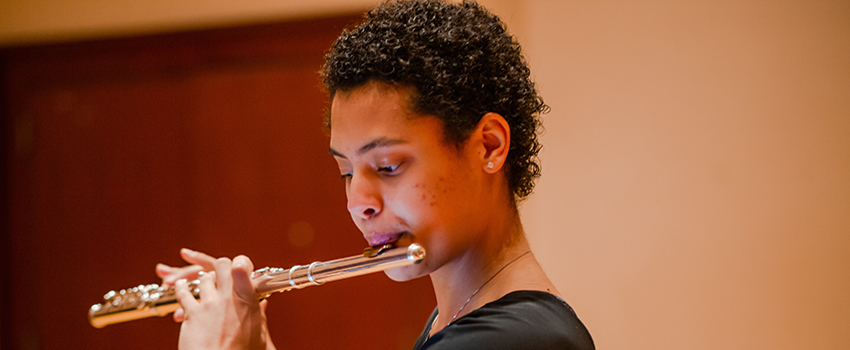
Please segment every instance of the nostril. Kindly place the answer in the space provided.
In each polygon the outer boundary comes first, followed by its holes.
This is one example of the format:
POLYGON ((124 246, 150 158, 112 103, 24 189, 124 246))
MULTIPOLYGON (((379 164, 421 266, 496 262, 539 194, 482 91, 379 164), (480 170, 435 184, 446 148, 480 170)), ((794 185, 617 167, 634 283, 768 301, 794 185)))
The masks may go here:
POLYGON ((369 208, 365 210, 364 211, 364 215, 368 217, 369 217, 375 214, 375 210, 373 208, 369 208))

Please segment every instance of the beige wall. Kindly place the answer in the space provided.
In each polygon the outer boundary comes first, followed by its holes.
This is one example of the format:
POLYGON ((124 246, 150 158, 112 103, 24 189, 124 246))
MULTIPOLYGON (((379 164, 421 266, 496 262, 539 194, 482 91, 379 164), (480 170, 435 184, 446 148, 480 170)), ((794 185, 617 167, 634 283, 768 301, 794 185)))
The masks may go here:
POLYGON ((535 198, 525 207, 525 222, 549 272, 589 326, 602 349, 850 349, 850 1, 676 1, 528 1, 525 13, 529 56, 544 96, 554 110, 546 118, 544 173, 535 198))
MULTIPOLYGON (((850 63, 850 3, 843 1, 612 1, 482 0, 505 18, 523 42, 540 88, 552 111, 545 119, 544 175, 534 197, 523 206, 524 219, 536 253, 562 292, 591 330, 600 349, 850 349, 850 63)), ((304 17, 362 9, 376 1, 235 1, 223 0, 150 2, 98 0, 68 2, 11 0, 0 2, 0 44, 201 27, 213 24, 304 17)))

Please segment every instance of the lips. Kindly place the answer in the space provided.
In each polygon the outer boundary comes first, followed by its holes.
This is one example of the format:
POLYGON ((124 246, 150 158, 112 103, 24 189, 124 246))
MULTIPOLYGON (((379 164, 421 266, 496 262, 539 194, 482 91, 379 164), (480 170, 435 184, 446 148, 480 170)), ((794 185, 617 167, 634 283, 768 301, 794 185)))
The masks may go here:
POLYGON ((365 237, 369 245, 373 247, 394 243, 400 239, 405 233, 404 232, 392 233, 386 233, 383 232, 379 233, 375 233, 368 235, 365 237))

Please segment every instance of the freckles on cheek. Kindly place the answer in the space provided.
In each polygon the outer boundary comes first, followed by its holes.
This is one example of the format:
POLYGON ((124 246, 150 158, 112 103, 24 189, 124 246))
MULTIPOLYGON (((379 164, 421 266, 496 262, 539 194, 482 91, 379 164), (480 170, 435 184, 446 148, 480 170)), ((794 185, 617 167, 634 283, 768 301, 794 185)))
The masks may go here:
MULTIPOLYGON (((421 183, 417 183, 412 187, 414 191, 419 193, 420 199, 420 204, 433 207, 437 205, 438 192, 421 183)), ((445 190, 442 191, 445 193, 445 190)))
POLYGON ((445 195, 448 191, 447 187, 447 183, 445 177, 440 176, 437 181, 434 191, 432 191, 432 201, 429 205, 434 206, 437 204, 437 200, 438 194, 445 195))

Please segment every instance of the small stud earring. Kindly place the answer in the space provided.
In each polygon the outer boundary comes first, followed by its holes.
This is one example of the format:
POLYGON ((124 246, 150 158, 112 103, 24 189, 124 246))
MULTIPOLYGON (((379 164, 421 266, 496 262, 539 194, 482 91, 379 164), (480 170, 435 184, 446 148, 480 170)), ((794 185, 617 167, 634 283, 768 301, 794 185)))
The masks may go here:
POLYGON ((487 166, 488 169, 492 169, 494 168, 494 164, 491 160, 490 162, 488 162, 486 166, 487 166))

